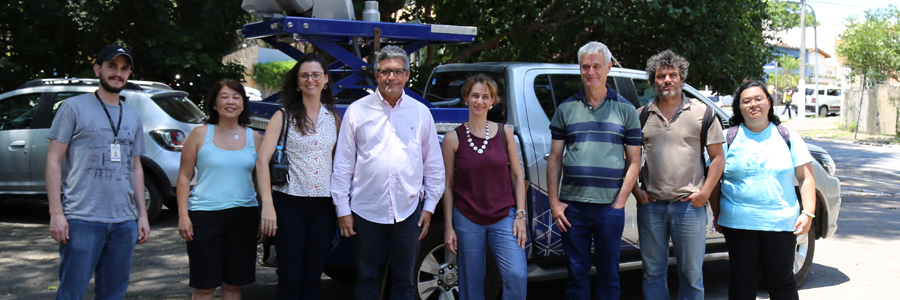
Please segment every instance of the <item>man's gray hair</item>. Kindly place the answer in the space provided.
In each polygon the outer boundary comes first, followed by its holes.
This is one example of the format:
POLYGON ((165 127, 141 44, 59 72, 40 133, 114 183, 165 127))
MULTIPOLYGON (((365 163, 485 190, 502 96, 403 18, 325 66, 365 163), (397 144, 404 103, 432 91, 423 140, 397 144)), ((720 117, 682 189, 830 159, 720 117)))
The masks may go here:
POLYGON ((670 50, 665 50, 647 60, 646 72, 648 73, 648 79, 651 85, 655 86, 656 71, 661 67, 678 68, 680 78, 683 84, 685 82, 688 75, 689 62, 683 57, 678 55, 670 50))
POLYGON ((375 57, 374 67, 376 71, 380 70, 381 62, 386 59, 393 59, 395 58, 402 59, 404 64, 404 69, 409 72, 410 68, 409 55, 399 46, 390 45, 382 48, 380 52, 375 57))
POLYGON ((610 63, 612 59, 612 55, 610 51, 606 45, 602 43, 594 41, 591 41, 581 47, 577 54, 579 66, 581 63, 582 57, 585 55, 590 55, 597 54, 602 52, 606 61, 606 66, 610 63))

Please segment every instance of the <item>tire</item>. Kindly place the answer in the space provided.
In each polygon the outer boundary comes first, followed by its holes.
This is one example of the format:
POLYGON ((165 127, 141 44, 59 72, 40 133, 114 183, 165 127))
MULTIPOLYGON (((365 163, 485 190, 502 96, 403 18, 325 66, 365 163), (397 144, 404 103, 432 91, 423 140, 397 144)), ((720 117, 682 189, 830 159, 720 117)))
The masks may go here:
POLYGON ((157 218, 161 211, 164 199, 164 196, 159 186, 156 182, 154 178, 147 176, 144 177, 145 195, 145 202, 148 220, 148 222, 153 222, 157 218))
POLYGON ((797 237, 797 245, 795 249, 794 258, 795 256, 793 271, 794 269, 794 277, 798 287, 802 285, 806 280, 813 264, 813 260, 815 249, 815 227, 813 226, 807 234, 797 237))
POLYGON ((823 118, 828 116, 828 110, 827 106, 820 106, 818 110, 818 115, 823 118))
MULTIPOLYGON (((416 292, 415 300, 451 300, 460 299, 458 284, 458 267, 456 257, 448 251, 444 243, 444 227, 442 221, 433 221, 429 233, 421 243, 420 252, 415 264, 416 292)), ((496 262, 492 254, 489 250, 486 259, 486 269, 484 291, 485 299, 499 299, 502 283, 496 262)))

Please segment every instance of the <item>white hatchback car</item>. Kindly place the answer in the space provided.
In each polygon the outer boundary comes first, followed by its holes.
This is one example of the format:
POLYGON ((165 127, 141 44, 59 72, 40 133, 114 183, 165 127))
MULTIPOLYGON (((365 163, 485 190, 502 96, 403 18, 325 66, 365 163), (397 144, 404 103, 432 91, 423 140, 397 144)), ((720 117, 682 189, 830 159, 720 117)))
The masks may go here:
MULTIPOLYGON (((41 79, 29 81, 17 89, 0 95, 0 147, 0 189, 0 198, 27 198, 46 199, 45 170, 49 141, 46 137, 58 107, 68 98, 97 90, 99 83, 98 79, 65 78, 61 79, 41 79)), ((124 102, 139 112, 144 126, 145 142, 145 154, 140 157, 143 168, 148 219, 152 221, 160 212, 164 203, 170 208, 175 208, 175 187, 183 142, 192 129, 204 123, 206 116, 202 110, 189 99, 187 92, 174 90, 162 83, 130 80, 120 94, 124 102)))

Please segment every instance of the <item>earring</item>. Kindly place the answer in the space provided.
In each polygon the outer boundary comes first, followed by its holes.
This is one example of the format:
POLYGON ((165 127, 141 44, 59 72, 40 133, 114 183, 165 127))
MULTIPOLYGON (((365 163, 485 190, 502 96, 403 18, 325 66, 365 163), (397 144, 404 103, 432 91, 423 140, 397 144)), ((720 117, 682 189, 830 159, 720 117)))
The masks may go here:
POLYGON ((298 85, 296 89, 297 91, 301 91, 301 89, 299 85, 298 85))
POLYGON ((489 110, 492 109, 493 106, 489 106, 489 110))
POLYGON ((324 86, 323 90, 327 90, 328 88, 327 84, 325 85, 324 86))

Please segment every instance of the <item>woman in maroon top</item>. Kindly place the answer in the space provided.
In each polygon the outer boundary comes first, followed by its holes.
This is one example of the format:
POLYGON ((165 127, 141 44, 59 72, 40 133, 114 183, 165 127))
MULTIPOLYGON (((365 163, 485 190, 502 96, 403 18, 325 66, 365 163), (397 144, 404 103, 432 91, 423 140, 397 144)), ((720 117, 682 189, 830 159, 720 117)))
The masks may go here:
POLYGON ((487 121, 488 110, 499 103, 497 84, 490 78, 480 74, 467 79, 462 88, 462 94, 469 109, 469 120, 455 130, 446 134, 443 141, 443 156, 446 169, 446 187, 443 197, 445 216, 445 244, 451 253, 457 255, 459 270, 459 287, 460 299, 483 299, 486 246, 490 246, 501 274, 503 299, 525 299, 527 282, 525 249, 526 239, 525 183, 512 130, 503 124, 487 121))

